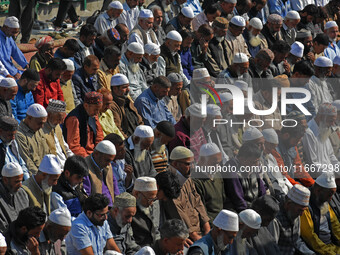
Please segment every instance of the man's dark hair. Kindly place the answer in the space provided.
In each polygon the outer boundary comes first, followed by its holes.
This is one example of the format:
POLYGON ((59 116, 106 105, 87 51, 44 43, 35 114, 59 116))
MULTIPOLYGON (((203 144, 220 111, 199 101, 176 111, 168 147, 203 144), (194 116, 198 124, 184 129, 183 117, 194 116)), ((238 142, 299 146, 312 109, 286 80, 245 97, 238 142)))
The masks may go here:
POLYGON ((98 61, 99 63, 99 59, 94 55, 89 55, 86 57, 85 58, 83 62, 83 66, 85 66, 90 67, 94 61, 98 61))
POLYGON ((279 211, 280 209, 278 202, 275 198, 270 195, 265 195, 261 197, 260 197, 253 201, 251 208, 252 209, 256 211, 261 215, 265 214, 274 218, 279 211))
POLYGON ((39 73, 35 70, 30 68, 27 68, 23 73, 21 76, 21 79, 26 79, 32 81, 40 81, 40 77, 39 73))
POLYGON ((178 237, 184 239, 188 238, 189 234, 189 231, 187 227, 183 221, 179 219, 169 219, 171 220, 166 220, 160 228, 160 232, 161 236, 162 239, 166 238, 169 239, 174 237, 178 237))
POLYGON ((120 23, 116 25, 115 28, 118 32, 119 34, 123 33, 123 29, 128 27, 124 24, 122 23, 120 23))
POLYGON ((66 41, 63 46, 68 49, 72 51, 73 52, 78 52, 80 49, 80 47, 77 41, 78 40, 73 39, 70 39, 66 40, 66 41))
POLYGON ((215 4, 208 5, 204 11, 204 12, 207 16, 207 14, 212 14, 216 13, 219 9, 219 5, 215 3, 215 4))
POLYGON ((46 221, 46 213, 39 207, 35 206, 33 207, 29 207, 24 209, 20 211, 18 216, 15 222, 15 228, 18 229, 24 226, 26 227, 28 231, 33 229, 44 224, 46 221))
POLYGON ((106 47, 104 51, 104 57, 110 57, 114 56, 121 55, 121 51, 117 46, 111 45, 107 47, 106 47))
POLYGON ((238 157, 249 158, 249 157, 256 158, 260 158, 261 154, 261 150, 259 149, 258 145, 255 144, 250 142, 247 142, 243 144, 239 150, 238 155, 238 157))
POLYGON ((89 172, 88 167, 84 158, 78 155, 73 155, 75 156, 68 157, 64 165, 64 171, 67 170, 69 171, 71 176, 75 174, 77 175, 84 176, 82 177, 88 176, 89 172))
POLYGON ((293 73, 295 73, 297 72, 303 75, 305 75, 310 76, 310 77, 314 75, 314 69, 311 64, 308 60, 302 60, 298 62, 294 65, 293 73))
POLYGON ((51 69, 53 71, 58 70, 65 71, 67 67, 65 63, 62 59, 58 58, 51 58, 53 59, 49 60, 48 65, 47 63, 46 68, 51 69))
POLYGON ((182 38, 182 40, 184 40, 188 37, 194 38, 194 36, 193 32, 187 29, 183 29, 185 30, 182 30, 181 29, 180 34, 182 38))
POLYGON ((83 26, 82 27, 80 31, 80 37, 83 36, 87 37, 90 36, 96 36, 97 34, 97 32, 95 28, 92 24, 87 24, 83 26))
POLYGON ((326 34, 322 33, 318 33, 320 34, 317 34, 315 38, 314 37, 313 42, 317 42, 319 44, 323 45, 328 46, 329 42, 329 38, 326 34))
POLYGON ((282 40, 279 40, 275 42, 271 48, 271 50, 276 52, 283 53, 287 53, 289 52, 291 47, 290 46, 286 41, 282 40))
POLYGON ((165 196, 169 199, 173 199, 177 198, 180 194, 181 186, 178 179, 177 175, 176 175, 170 171, 165 171, 157 174, 155 178, 159 187, 160 188, 158 189, 163 191, 165 196))
POLYGON ((313 4, 308 4, 310 5, 305 6, 305 8, 301 11, 302 13, 307 12, 308 15, 315 16, 318 14, 318 10, 317 6, 313 4))
POLYGON ((83 206, 83 211, 84 211, 86 215, 87 210, 88 211, 94 212, 98 210, 102 210, 109 205, 109 200, 105 195, 97 193, 88 197, 85 201, 84 205, 83 206))
POLYGON ((119 146, 123 144, 124 142, 124 140, 118 135, 114 133, 110 133, 112 134, 108 134, 104 139, 105 140, 111 141, 114 145, 118 145, 119 146))
POLYGON ((290 138, 300 138, 304 136, 305 132, 305 128, 302 124, 298 123, 295 127, 292 126, 296 123, 293 121, 286 120, 285 122, 285 126, 282 127, 281 131, 281 135, 283 135, 287 133, 289 134, 290 138))
POLYGON ((153 82, 153 85, 156 84, 162 87, 163 88, 170 88, 171 86, 171 82, 164 76, 159 76, 155 78, 153 82))
POLYGON ((209 36, 214 34, 214 31, 212 27, 211 26, 207 24, 205 24, 201 25, 198 29, 197 32, 203 35, 204 36, 209 36))

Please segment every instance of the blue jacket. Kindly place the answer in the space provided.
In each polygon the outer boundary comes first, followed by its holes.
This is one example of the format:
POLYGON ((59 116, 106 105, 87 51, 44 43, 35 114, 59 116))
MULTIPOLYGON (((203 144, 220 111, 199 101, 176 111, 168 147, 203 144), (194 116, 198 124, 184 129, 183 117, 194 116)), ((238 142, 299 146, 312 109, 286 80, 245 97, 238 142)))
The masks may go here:
POLYGON ((20 123, 26 116, 26 112, 29 106, 33 104, 34 104, 34 100, 33 96, 31 92, 25 93, 23 91, 20 85, 18 85, 18 92, 14 99, 10 101, 12 108, 12 113, 15 119, 20 123))
MULTIPOLYGON (((198 247, 202 249, 204 255, 215 255, 215 247, 211 234, 211 232, 209 232, 209 233, 194 243, 189 249, 187 254, 189 255, 192 253, 189 253, 195 249, 195 247, 198 247)), ((225 255, 230 254, 230 250, 228 248, 221 253, 221 255, 225 255)))
POLYGON ((178 53, 180 54, 182 67, 183 68, 183 72, 187 78, 188 80, 192 80, 191 79, 193 72, 192 57, 190 49, 189 49, 186 51, 180 50, 178 53))
POLYGON ((100 87, 99 82, 98 84, 98 79, 97 75, 95 75, 91 77, 87 77, 84 69, 82 68, 76 70, 72 78, 72 81, 75 89, 76 95, 76 96, 82 104, 86 93, 88 92, 97 91, 100 87))

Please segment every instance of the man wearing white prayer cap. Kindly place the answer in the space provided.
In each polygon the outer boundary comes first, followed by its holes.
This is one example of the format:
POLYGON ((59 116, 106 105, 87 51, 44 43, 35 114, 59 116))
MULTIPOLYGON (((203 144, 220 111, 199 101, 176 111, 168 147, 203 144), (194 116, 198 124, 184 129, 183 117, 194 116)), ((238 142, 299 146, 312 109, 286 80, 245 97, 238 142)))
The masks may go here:
POLYGON ((168 109, 171 113, 177 122, 179 121, 182 116, 182 111, 180 106, 178 102, 178 96, 181 94, 183 86, 183 79, 181 75, 177 73, 172 73, 167 76, 168 79, 171 83, 170 92, 169 90, 168 95, 163 98, 163 100, 165 103, 168 109))
POLYGON ((160 239, 159 226, 159 202, 157 196, 158 191, 156 179, 152 177, 143 176, 136 179, 132 193, 132 194, 136 199, 137 211, 134 217, 133 217, 131 225, 134 233, 138 233, 138 235, 134 235, 135 240, 138 245, 143 246, 149 246, 153 245, 156 240, 160 239))
POLYGON ((197 254, 201 255, 208 254, 227 254, 230 250, 230 246, 233 242, 239 230, 239 220, 238 215, 234 212, 228 210, 222 209, 218 214, 214 220, 212 224, 212 230, 206 235, 202 238, 191 245, 187 254, 190 255, 197 254))
POLYGON ((111 208, 113 203, 115 194, 114 193, 113 172, 112 168, 111 163, 115 158, 116 154, 116 150, 115 146, 111 141, 107 140, 103 140, 96 145, 92 154, 85 158, 87 164, 89 169, 89 175, 85 177, 83 182, 83 186, 85 190, 88 195, 99 193, 104 195, 110 200, 109 205, 111 208))
POLYGON ((194 241, 198 240, 201 235, 200 233, 203 228, 204 234, 208 233, 210 230, 209 219, 204 205, 199 194, 197 192, 193 179, 191 178, 191 174, 194 170, 194 155, 192 151, 182 146, 176 146, 172 151, 170 155, 170 164, 168 170, 175 174, 178 178, 181 185, 181 192, 178 198, 174 199, 174 203, 180 216, 187 225, 189 229, 190 238, 194 241))
POLYGON ((254 144, 257 145, 260 150, 263 151, 264 149, 265 140, 263 134, 257 128, 253 127, 249 127, 248 130, 247 128, 243 134, 242 140, 244 144, 249 142, 254 144))
POLYGON ((123 5, 118 1, 112 1, 108 6, 106 11, 98 16, 95 21, 94 26, 99 34, 102 35, 108 30, 115 27, 118 23, 118 19, 123 12, 123 5))
POLYGON ((269 48, 271 48, 277 40, 281 40, 283 39, 281 34, 280 32, 281 26, 282 28, 283 19, 280 15, 276 14, 272 14, 268 16, 267 22, 261 32, 264 37, 266 38, 269 48))
POLYGON ((26 114, 26 118, 20 122, 16 136, 16 142, 17 140, 20 155, 25 162, 27 167, 32 175, 33 174, 37 173, 40 163, 44 156, 50 152, 42 127, 46 123, 48 114, 43 106, 39 104, 32 104, 27 110, 26 114))
POLYGON ((150 126, 144 125, 140 125, 136 127, 136 128, 133 134, 129 138, 125 140, 125 145, 127 152, 127 156, 133 163, 134 169, 134 173, 136 178, 143 176, 155 176, 157 172, 156 172, 154 167, 152 161, 150 150, 154 140, 154 134, 153 130, 150 126))
POLYGON ((39 248, 44 251, 48 254, 52 254, 58 251, 63 251, 67 249, 63 247, 57 248, 61 246, 61 242, 65 239, 67 234, 70 232, 72 224, 71 219, 71 215, 69 211, 66 207, 61 207, 56 209, 50 214, 46 223, 42 231, 41 236, 39 242, 39 248))
POLYGON ((44 211, 48 216, 51 212, 51 197, 52 187, 56 185, 61 174, 63 169, 58 159, 55 155, 51 154, 46 154, 40 163, 38 172, 34 175, 33 175, 23 183, 23 188, 26 192, 28 196, 30 206, 37 206, 44 210, 44 211))
POLYGON ((269 230, 275 238, 280 249, 282 253, 287 254, 292 254, 296 251, 302 252, 304 254, 313 254, 313 250, 312 252, 303 241, 301 244, 300 229, 301 222, 300 217, 307 209, 309 205, 310 195, 310 190, 299 184, 295 184, 289 191, 287 195, 281 203, 280 206, 280 210, 275 218, 268 227, 269 230))
POLYGON ((336 56, 340 56, 340 49, 337 44, 337 38, 339 34, 339 29, 337 23, 334 21, 328 21, 325 25, 324 29, 324 33, 328 36, 329 40, 329 44, 327 48, 324 51, 324 55, 333 61, 336 56))
POLYGON ((340 253, 340 248, 337 243, 340 238, 340 230, 336 228, 339 226, 339 222, 333 210, 329 204, 337 189, 337 187, 334 175, 334 168, 329 168, 319 175, 311 189, 311 194, 309 204, 307 208, 300 218, 301 220, 301 236, 312 251, 318 254, 332 253, 336 254, 340 253))
POLYGON ((159 45, 159 43, 156 35, 152 28, 153 27, 154 17, 152 11, 148 9, 144 9, 140 11, 138 19, 138 23, 130 32, 128 43, 129 44, 133 42, 137 42, 143 46, 149 43, 153 43, 159 45))
POLYGON ((195 160, 198 160, 200 147, 201 146, 206 143, 206 142, 202 128, 201 128, 206 118, 206 114, 202 114, 202 108, 201 104, 195 103, 186 108, 184 115, 180 120, 175 126, 176 134, 175 138, 169 143, 169 154, 177 146, 183 146, 188 148, 192 150, 195 156, 195 160))
POLYGON ((15 220, 21 210, 29 206, 29 201, 26 193, 22 187, 23 171, 21 167, 18 163, 14 162, 10 162, 5 164, 3 168, 1 173, 2 177, 0 181, 0 190, 1 194, 0 199, 1 212, 0 210, 1 224, 0 231, 5 232, 8 228, 11 222, 15 220))
POLYGON ((291 70, 295 70, 294 69, 295 64, 301 60, 303 58, 304 54, 304 45, 300 42, 297 41, 292 44, 291 47, 289 54, 286 59, 290 66, 291 70))
POLYGON ((246 30, 243 34, 248 47, 248 50, 251 56, 254 58, 261 48, 268 48, 267 42, 263 36, 261 34, 262 28, 263 30, 263 24, 262 22, 259 18, 255 17, 251 19, 247 25, 246 30))
POLYGON ((128 78, 130 85, 130 96, 134 101, 143 91, 147 89, 147 85, 144 74, 142 70, 139 65, 142 60, 144 53, 144 48, 142 43, 142 45, 137 42, 133 42, 128 45, 127 50, 122 56, 120 62, 119 67, 120 73, 124 75, 128 78))
POLYGON ((315 74, 311 77, 309 81, 305 86, 311 93, 312 98, 311 101, 312 102, 316 112, 317 112, 319 107, 322 103, 331 102, 333 101, 332 91, 330 90, 331 86, 326 79, 331 76, 331 72, 332 70, 333 64, 332 60, 324 56, 322 56, 317 58, 314 62, 314 66, 315 74))
POLYGON ((178 15, 171 19, 168 23, 165 28, 165 32, 167 33, 172 30, 179 31, 186 29, 191 29, 191 23, 193 19, 195 16, 193 10, 189 7, 188 6, 186 7, 181 8, 181 10, 178 14, 178 15))
POLYGON ((239 16, 234 16, 230 21, 226 37, 227 47, 227 62, 228 66, 232 65, 234 56, 238 53, 243 53, 248 56, 249 59, 250 55, 248 51, 246 42, 242 34, 243 30, 245 29, 246 23, 243 17, 239 16))
POLYGON ((144 49, 145 53, 141 62, 140 65, 144 73, 148 86, 149 87, 151 86, 154 79, 160 76, 165 76, 166 70, 165 72, 166 66, 166 64, 164 59, 160 55, 161 51, 159 45, 153 43, 149 43, 144 45, 144 49))
POLYGON ((12 107, 10 101, 14 99, 18 91, 18 86, 16 82, 13 78, 4 78, 0 79, 0 107, 1 115, 12 117, 12 107))
POLYGON ((282 36, 283 38, 282 39, 287 42, 291 45, 295 42, 295 37, 296 39, 297 32, 296 28, 301 19, 299 13, 296 11, 292 10, 288 12, 283 21, 283 22, 281 30, 282 36))

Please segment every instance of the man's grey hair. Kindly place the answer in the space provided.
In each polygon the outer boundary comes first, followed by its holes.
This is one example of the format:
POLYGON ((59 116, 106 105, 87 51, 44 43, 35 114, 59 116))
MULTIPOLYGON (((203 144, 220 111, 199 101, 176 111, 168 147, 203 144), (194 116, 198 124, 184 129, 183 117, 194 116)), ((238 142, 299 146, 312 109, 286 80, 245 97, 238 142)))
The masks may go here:
POLYGON ((153 14, 155 10, 160 11, 162 11, 160 7, 156 5, 152 6, 150 9, 152 12, 153 14))
POLYGON ((169 238, 178 237, 184 239, 188 238, 189 234, 189 231, 187 227, 182 220, 176 219, 172 219, 164 222, 160 229, 161 238, 163 239, 166 238, 171 239, 169 238))

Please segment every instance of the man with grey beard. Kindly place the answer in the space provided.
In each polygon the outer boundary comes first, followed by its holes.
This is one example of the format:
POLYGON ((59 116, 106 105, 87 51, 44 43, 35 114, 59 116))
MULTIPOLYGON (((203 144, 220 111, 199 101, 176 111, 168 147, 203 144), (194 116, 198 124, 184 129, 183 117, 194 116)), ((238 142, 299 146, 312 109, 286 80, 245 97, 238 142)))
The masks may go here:
POLYGON ((133 42, 128 45, 127 50, 122 56, 120 62, 119 67, 120 73, 125 75, 128 79, 130 84, 130 96, 134 101, 142 92, 148 88, 144 74, 142 70, 139 65, 142 60, 144 54, 144 50, 142 45, 136 42, 133 42))
POLYGON ((255 17, 254 16, 249 22, 246 28, 243 33, 243 36, 248 47, 248 50, 251 56, 254 58, 259 51, 264 48, 268 48, 268 45, 266 40, 261 33, 262 28, 263 30, 263 25, 261 20, 259 18, 255 17))
POLYGON ((340 163, 337 159, 334 153, 329 137, 332 132, 332 129, 335 129, 335 122, 337 118, 337 108, 329 103, 325 103, 320 105, 318 112, 315 118, 308 122, 308 127, 302 141, 304 150, 305 160, 310 166, 313 165, 320 171, 324 169, 322 167, 333 165, 333 167, 337 167, 340 163))
POLYGON ((150 152, 149 151, 154 140, 154 133, 151 127, 144 125, 140 125, 135 129, 134 134, 125 140, 125 146, 128 152, 125 159, 128 164, 132 165, 134 170, 134 174, 136 178, 144 176, 155 176, 157 173, 154 168, 150 152))
POLYGON ((125 192, 115 197, 115 200, 113 206, 110 211, 108 217, 108 222, 114 239, 117 245, 122 253, 127 255, 131 255, 138 251, 140 247, 135 241, 133 237, 133 231, 131 225, 132 220, 136 213, 136 198, 130 194, 125 192))

